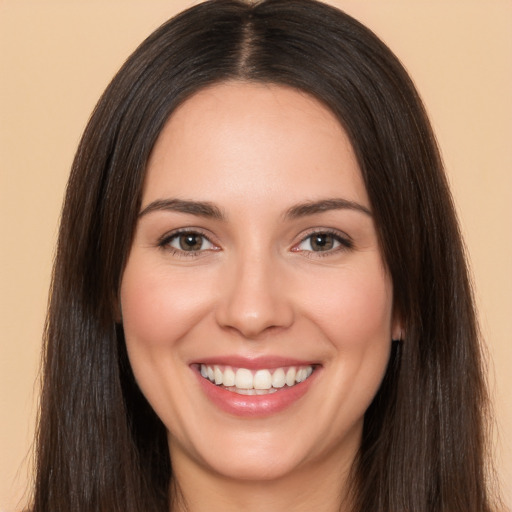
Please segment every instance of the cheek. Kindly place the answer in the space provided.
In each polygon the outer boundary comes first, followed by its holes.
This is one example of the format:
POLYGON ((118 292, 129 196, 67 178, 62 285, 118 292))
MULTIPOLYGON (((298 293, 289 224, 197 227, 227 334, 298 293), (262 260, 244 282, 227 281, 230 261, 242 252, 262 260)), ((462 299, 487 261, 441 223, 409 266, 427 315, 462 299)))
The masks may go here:
POLYGON ((341 425, 362 420, 364 413, 376 394, 386 370, 390 354, 392 322, 392 285, 384 269, 379 263, 357 267, 345 268, 343 272, 331 276, 331 280, 324 283, 324 288, 329 289, 328 293, 316 294, 318 299, 310 313, 315 315, 315 322, 329 341, 334 356, 329 369, 332 373, 334 385, 338 392, 326 400, 325 410, 338 410, 336 425, 341 425))
POLYGON ((147 347, 157 348, 166 346, 178 340, 187 333, 207 308, 205 299, 211 295, 206 286, 206 281, 190 280, 190 274, 176 270, 171 273, 157 266, 143 265, 134 258, 129 261, 124 273, 121 288, 121 304, 122 318, 127 344, 142 344, 147 347))
POLYGON ((392 307, 392 286, 383 268, 379 265, 371 265, 360 268, 347 268, 316 282, 314 286, 309 287, 310 292, 307 301, 309 314, 322 329, 329 339, 340 349, 364 348, 371 344, 389 340, 391 335, 392 307))

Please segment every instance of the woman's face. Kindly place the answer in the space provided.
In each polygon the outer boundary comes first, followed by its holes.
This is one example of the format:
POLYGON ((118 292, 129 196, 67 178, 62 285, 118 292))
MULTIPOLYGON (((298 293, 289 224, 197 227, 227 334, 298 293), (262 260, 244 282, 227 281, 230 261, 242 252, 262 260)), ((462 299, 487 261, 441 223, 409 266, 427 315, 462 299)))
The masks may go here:
POLYGON ((192 467, 229 477, 245 479, 271 479, 312 467, 331 471, 349 466, 359 445, 364 415, 384 375, 392 340, 400 330, 393 318, 392 286, 381 256, 369 202, 358 164, 345 132, 331 112, 309 95, 281 86, 232 82, 213 86, 191 97, 171 116, 157 142, 148 165, 139 220, 121 286, 122 318, 130 362, 141 390, 167 428, 174 471, 192 467))

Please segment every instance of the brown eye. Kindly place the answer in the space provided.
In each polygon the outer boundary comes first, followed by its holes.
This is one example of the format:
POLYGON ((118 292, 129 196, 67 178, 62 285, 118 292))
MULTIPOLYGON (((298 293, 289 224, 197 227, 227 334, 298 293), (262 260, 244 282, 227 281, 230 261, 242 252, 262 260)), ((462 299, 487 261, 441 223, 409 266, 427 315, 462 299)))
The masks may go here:
POLYGON ((204 237, 196 233, 185 233, 178 236, 179 246, 180 249, 186 251, 196 251, 201 250, 203 245, 204 237))
POLYGON ((191 231, 177 233, 163 240, 160 245, 163 247, 167 247, 177 252, 184 252, 193 253, 202 251, 215 249, 215 245, 205 236, 200 233, 191 231))
POLYGON ((314 251, 326 251, 332 249, 334 246, 336 241, 332 234, 324 233, 319 233, 311 235, 310 240, 311 249, 314 251))
POLYGON ((349 249, 353 246, 351 240, 336 233, 319 231, 310 234, 301 241, 294 250, 308 252, 335 252, 341 249, 349 249))

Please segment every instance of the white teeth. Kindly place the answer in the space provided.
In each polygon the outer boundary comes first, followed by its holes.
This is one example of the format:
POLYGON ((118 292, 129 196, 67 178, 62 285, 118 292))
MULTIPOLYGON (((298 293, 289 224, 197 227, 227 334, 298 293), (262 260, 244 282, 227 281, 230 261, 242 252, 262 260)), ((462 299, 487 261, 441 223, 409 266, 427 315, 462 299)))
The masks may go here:
POLYGON ((271 394, 277 391, 276 389, 263 390, 251 389, 241 389, 232 387, 230 388, 225 388, 227 389, 238 394, 254 396, 255 395, 262 395, 271 394))
POLYGON ((285 373, 283 369, 281 368, 277 368, 279 369, 275 370, 272 376, 272 387, 275 388, 280 388, 284 387, 285 383, 285 373))
POLYGON ((286 385, 290 387, 307 379, 313 372, 313 366, 311 365, 300 367, 277 368, 273 370, 265 369, 261 369, 254 372, 248 369, 242 368, 234 369, 228 365, 224 367, 216 365, 212 366, 201 364, 200 369, 201 376, 209 380, 217 385, 221 385, 230 390, 242 394, 255 395, 266 394, 274 392, 286 385))
POLYGON ((243 368, 239 368, 236 372, 235 379, 235 386, 240 389, 253 389, 253 377, 251 371, 243 368))
POLYGON ((299 383, 305 380, 307 376, 307 370, 303 368, 302 368, 297 371, 295 379, 297 383, 299 383))
POLYGON ((296 374, 295 368, 292 367, 287 370, 287 371, 285 379, 286 381, 286 385, 291 386, 292 386, 295 384, 295 380, 296 374))
POLYGON ((223 383, 223 373, 218 366, 215 366, 214 369, 214 380, 216 385, 219 385, 223 383))
POLYGON ((223 376, 223 380, 222 384, 227 387, 234 386, 235 384, 235 374, 233 370, 229 367, 227 367, 224 372, 223 376))
POLYGON ((256 393, 254 389, 246 389, 238 388, 236 392, 239 394, 246 395, 255 395, 256 393))
POLYGON ((253 389, 264 390, 272 388, 272 376, 269 370, 258 370, 255 374, 253 380, 253 389))

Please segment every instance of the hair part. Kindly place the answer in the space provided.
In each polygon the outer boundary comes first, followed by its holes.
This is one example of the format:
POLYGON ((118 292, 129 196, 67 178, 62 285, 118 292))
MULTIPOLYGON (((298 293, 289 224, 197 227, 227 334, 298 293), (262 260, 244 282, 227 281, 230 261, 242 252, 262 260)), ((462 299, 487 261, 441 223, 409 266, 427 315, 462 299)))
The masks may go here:
POLYGON ((38 437, 34 512, 107 510, 128 512, 168 510, 172 477, 165 428, 138 389, 127 358, 122 326, 117 322, 118 292, 138 215, 147 161, 157 138, 171 113, 192 94, 213 84, 234 80, 280 84, 309 93, 333 111, 351 139, 369 196, 382 253, 393 282, 395 310, 405 327, 405 339, 394 343, 385 379, 365 416, 362 445, 352 472, 354 511, 483 512, 492 510, 486 487, 486 387, 473 301, 459 228, 435 139, 417 91, 400 62, 370 30, 339 10, 312 0, 268 0, 252 4, 236 0, 211 0, 177 15, 148 37, 125 63, 98 102, 83 136, 73 164, 62 215, 45 335, 45 351, 38 437))

